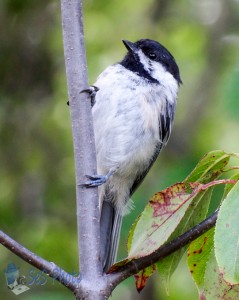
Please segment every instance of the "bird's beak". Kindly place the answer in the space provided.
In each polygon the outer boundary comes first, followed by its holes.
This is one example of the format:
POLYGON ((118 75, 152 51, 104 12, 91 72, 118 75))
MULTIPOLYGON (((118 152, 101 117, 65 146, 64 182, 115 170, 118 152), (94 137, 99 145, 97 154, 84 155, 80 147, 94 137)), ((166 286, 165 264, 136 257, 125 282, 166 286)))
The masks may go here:
POLYGON ((126 48, 129 52, 133 52, 134 53, 138 51, 138 49, 135 44, 136 43, 133 43, 127 40, 122 40, 122 41, 124 44, 126 48))

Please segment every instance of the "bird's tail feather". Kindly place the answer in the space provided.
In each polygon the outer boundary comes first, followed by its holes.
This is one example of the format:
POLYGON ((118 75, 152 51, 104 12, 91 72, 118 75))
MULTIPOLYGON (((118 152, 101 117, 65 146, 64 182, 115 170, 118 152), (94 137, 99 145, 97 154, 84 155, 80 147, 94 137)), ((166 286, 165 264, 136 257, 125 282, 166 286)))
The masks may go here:
POLYGON ((107 272, 112 264, 113 265, 116 259, 117 251, 119 242, 121 225, 122 223, 122 213, 115 209, 112 203, 107 201, 103 201, 101 213, 100 227, 101 229, 101 254, 103 265, 104 271, 107 272))

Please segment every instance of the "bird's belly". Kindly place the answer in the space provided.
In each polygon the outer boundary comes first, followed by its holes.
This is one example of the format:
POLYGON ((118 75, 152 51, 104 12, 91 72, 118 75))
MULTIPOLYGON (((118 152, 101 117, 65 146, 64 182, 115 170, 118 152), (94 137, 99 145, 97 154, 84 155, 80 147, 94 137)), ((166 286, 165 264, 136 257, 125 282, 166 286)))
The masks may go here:
POLYGON ((105 174, 111 170, 116 174, 126 177, 132 176, 140 171, 140 169, 145 169, 145 165, 149 164, 155 152, 155 148, 159 143, 159 121, 160 101, 156 101, 156 97, 146 90, 140 88, 138 92, 127 89, 127 88, 120 90, 121 97, 114 95, 113 99, 121 99, 121 101, 110 101, 105 90, 101 89, 98 95, 101 100, 105 104, 97 103, 97 98, 93 111, 97 158, 97 166, 99 174, 105 174))
POLYGON ((123 130, 113 130, 108 132, 108 137, 102 138, 102 142, 98 143, 97 152, 98 171, 100 174, 104 174, 111 170, 115 173, 126 178, 129 177, 133 177, 137 174, 147 166, 151 160, 155 152, 156 146, 158 145, 159 141, 155 136, 152 131, 152 129, 146 130, 142 124, 141 128, 130 127, 120 128, 123 130))

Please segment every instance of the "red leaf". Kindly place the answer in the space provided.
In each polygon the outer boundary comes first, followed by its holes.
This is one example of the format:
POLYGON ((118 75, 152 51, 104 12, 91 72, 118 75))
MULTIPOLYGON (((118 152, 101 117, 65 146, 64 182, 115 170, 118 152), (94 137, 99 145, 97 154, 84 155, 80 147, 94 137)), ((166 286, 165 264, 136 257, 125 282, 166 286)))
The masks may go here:
POLYGON ((135 279, 136 288, 139 293, 140 293, 145 286, 148 279, 152 276, 156 269, 156 268, 155 264, 139 272, 138 274, 134 275, 135 279))

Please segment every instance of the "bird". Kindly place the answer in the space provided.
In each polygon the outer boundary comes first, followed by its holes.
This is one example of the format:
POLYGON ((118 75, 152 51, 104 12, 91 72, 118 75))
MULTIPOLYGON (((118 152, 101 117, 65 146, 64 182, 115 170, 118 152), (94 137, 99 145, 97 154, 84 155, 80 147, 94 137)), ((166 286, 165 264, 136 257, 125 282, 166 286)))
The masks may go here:
POLYGON ((178 66, 172 54, 159 42, 149 39, 141 39, 135 42, 131 42, 127 40, 122 40, 127 52, 122 60, 106 68, 99 76, 93 86, 88 90, 91 94, 93 122, 96 148, 97 174, 93 175, 87 175, 86 187, 94 187, 98 185, 100 209, 101 214, 100 219, 101 260, 104 272, 108 272, 111 266, 115 263, 119 241, 121 227, 123 216, 129 212, 132 206, 131 197, 143 180, 158 156, 161 150, 166 144, 170 135, 173 123, 177 101, 179 88, 182 83, 178 66))

